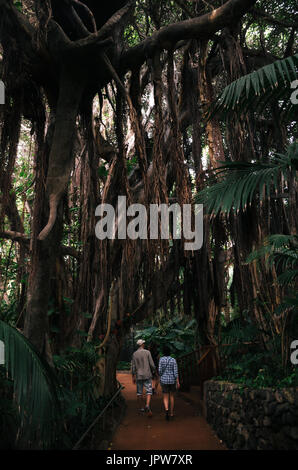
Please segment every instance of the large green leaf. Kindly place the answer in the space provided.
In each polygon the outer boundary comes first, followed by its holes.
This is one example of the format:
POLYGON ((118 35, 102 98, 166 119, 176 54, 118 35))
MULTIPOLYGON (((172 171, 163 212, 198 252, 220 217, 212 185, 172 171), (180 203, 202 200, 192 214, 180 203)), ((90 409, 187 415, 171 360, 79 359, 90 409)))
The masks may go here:
POLYGON ((294 286, 298 276, 298 237, 295 235, 274 234, 266 238, 262 247, 254 251, 248 256, 247 261, 249 263, 258 259, 265 258, 269 266, 275 265, 275 268, 279 270, 278 282, 282 285, 290 286, 292 284, 294 286))
POLYGON ((9 377, 13 380, 14 394, 20 414, 22 426, 21 432, 29 442, 44 446, 50 445, 54 438, 57 424, 57 419, 60 414, 60 409, 57 394, 57 385, 55 376, 49 365, 42 358, 31 343, 16 329, 0 320, 0 339, 4 342, 5 348, 5 367, 9 377))
POLYGON ((298 143, 294 143, 289 146, 285 155, 279 154, 272 158, 270 163, 266 163, 258 162, 254 163, 240 162, 228 162, 219 167, 215 172, 215 179, 211 185, 200 192, 196 198, 196 202, 204 204, 206 210, 214 215, 218 214, 219 212, 228 213, 233 210, 245 209, 247 205, 251 203, 253 198, 258 194, 261 201, 265 197, 270 195, 271 190, 278 190, 278 180, 281 173, 286 181, 291 170, 296 168, 296 163, 298 155, 298 143))
POLYGON ((251 110, 261 112, 266 106, 270 102, 274 99, 283 100, 285 105, 285 114, 287 117, 297 118, 297 109, 290 99, 293 89, 291 89, 291 83, 297 79, 298 65, 298 53, 293 56, 276 61, 238 79, 227 86, 211 108, 210 113, 210 117, 216 114, 220 114, 227 119, 234 118, 233 111, 239 114, 244 114, 251 110))

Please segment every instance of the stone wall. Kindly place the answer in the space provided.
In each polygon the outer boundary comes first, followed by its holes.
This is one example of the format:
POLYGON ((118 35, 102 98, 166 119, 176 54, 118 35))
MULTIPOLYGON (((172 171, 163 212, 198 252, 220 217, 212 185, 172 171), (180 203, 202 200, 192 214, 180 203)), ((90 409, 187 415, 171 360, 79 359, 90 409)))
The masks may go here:
POLYGON ((228 449, 267 450, 298 450, 298 388, 275 390, 267 388, 257 390, 226 382, 208 381, 204 385, 204 404, 206 419, 218 436, 226 445, 228 449))

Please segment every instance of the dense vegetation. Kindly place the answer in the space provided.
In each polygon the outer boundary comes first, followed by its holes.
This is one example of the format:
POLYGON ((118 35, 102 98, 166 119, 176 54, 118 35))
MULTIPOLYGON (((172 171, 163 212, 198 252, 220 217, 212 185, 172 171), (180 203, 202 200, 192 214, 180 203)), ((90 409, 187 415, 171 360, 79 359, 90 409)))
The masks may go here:
POLYGON ((161 346, 168 341, 176 357, 203 345, 211 345, 217 351, 220 377, 256 386, 290 386, 297 383, 297 368, 290 361, 290 343, 298 338, 297 299, 297 182, 298 156, 295 81, 297 77, 297 6, 295 1, 232 0, 226 1, 148 0, 107 2, 52 0, 0 0, 0 78, 5 83, 6 101, 0 108, 0 338, 6 345, 6 367, 0 366, 0 430, 3 447, 70 448, 117 390, 116 369, 123 343, 134 324, 143 329, 137 333, 161 346), (171 232, 170 240, 97 240, 95 208, 101 203, 116 205, 118 195, 126 195, 128 203, 150 204, 177 203, 204 203, 204 242, 201 250, 185 252, 183 240, 176 240, 171 232))

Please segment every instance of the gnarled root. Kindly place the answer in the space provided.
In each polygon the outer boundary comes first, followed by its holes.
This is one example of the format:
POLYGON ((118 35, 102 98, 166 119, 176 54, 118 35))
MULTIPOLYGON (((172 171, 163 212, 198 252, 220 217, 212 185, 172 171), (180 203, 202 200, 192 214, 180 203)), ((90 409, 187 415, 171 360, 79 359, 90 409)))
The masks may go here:
POLYGON ((49 203, 50 211, 49 218, 47 224, 40 233, 38 237, 38 240, 45 240, 51 231, 55 223, 57 216, 57 210, 60 199, 59 195, 57 194, 51 194, 49 199, 49 203))

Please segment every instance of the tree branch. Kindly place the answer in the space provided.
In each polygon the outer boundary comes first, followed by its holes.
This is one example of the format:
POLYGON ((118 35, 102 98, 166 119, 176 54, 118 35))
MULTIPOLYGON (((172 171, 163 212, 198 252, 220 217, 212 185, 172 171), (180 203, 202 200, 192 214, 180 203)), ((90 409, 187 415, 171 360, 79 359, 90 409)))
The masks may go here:
POLYGON ((253 8, 251 12, 254 17, 259 17, 263 19, 267 23, 276 25, 289 28, 297 28, 297 22, 292 23, 282 20, 276 19, 260 9, 256 8, 253 8))
POLYGON ((18 10, 12 3, 7 1, 8 0, 0 0, 1 21, 4 15, 5 11, 9 15, 10 21, 11 19, 14 23, 14 27, 15 26, 30 38, 32 38, 35 30, 26 17, 21 13, 18 10))
MULTIPOLYGON (((0 232, 0 239, 6 239, 21 243, 24 244, 29 250, 30 242, 30 238, 27 234, 9 230, 4 231, 0 232)), ((79 252, 74 248, 69 246, 61 245, 60 248, 60 253, 64 256, 70 256, 75 258, 79 260, 81 256, 80 252, 79 252)))
POLYGON ((0 232, 0 239, 8 239, 14 241, 15 241, 29 245, 30 239, 31 238, 27 235, 23 233, 18 232, 9 230, 5 231, 0 232))
POLYGON ((114 14, 101 28, 97 33, 100 38, 104 38, 108 36, 112 36, 113 34, 114 28, 127 17, 128 17, 131 12, 133 7, 134 1, 129 1, 126 5, 115 13, 114 14))
POLYGON ((141 65, 147 58, 152 57, 157 50, 167 49, 168 50, 172 49, 178 41, 182 40, 200 38, 208 38, 224 27, 236 22, 255 4, 256 0, 230 0, 222 6, 206 14, 199 17, 186 20, 169 25, 162 28, 136 46, 131 48, 123 53, 120 62, 122 71, 126 71, 141 65))
POLYGON ((190 11, 183 0, 174 0, 177 5, 181 8, 183 12, 187 14, 188 17, 192 18, 196 15, 194 13, 190 11))

